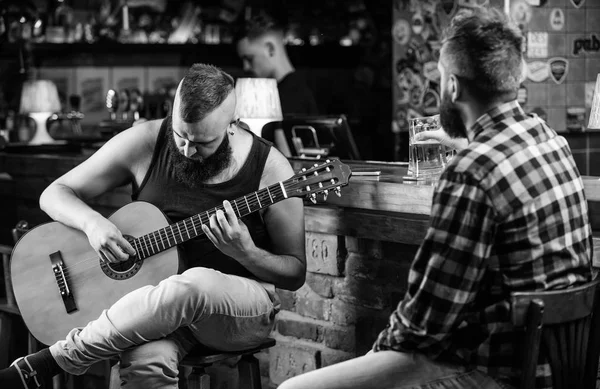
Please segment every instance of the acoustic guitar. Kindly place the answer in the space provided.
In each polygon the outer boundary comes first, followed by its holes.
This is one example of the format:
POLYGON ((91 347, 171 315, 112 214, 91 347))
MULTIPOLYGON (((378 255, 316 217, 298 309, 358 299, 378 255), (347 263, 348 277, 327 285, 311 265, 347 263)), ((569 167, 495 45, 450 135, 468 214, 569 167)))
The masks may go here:
MULTIPOLYGON (((76 327, 81 327, 98 317, 100 313, 128 293, 143 286, 157 284, 162 280, 178 272, 178 256, 177 245, 203 235, 201 225, 209 223, 210 216, 223 207, 219 206, 172 224, 160 210, 150 203, 137 201, 125 205, 109 217, 136 250, 136 256, 120 263, 103 263, 90 245, 87 236, 82 232, 57 222, 43 224, 27 232, 17 243, 12 253, 11 270, 14 293, 22 316, 29 330, 40 342, 49 345, 65 337, 69 331, 76 327)), ((327 195, 330 190, 341 196, 340 187, 347 185, 351 174, 351 168, 337 160, 332 160, 299 173, 285 181, 279 182, 231 201, 236 216, 241 218, 290 197, 306 197, 315 202, 318 192, 327 195)))

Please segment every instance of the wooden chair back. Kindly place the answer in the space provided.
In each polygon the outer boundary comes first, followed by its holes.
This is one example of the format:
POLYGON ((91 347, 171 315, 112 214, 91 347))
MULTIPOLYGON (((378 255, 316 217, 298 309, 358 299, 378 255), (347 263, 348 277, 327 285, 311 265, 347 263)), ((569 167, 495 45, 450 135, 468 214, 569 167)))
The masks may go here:
POLYGON ((519 388, 535 388, 536 367, 539 361, 547 360, 551 368, 554 389, 580 388, 585 389, 595 389, 600 349, 600 316, 599 279, 580 286, 561 290, 537 292, 520 292, 511 294, 512 325, 525 328, 525 335, 522 348, 521 378, 519 388))

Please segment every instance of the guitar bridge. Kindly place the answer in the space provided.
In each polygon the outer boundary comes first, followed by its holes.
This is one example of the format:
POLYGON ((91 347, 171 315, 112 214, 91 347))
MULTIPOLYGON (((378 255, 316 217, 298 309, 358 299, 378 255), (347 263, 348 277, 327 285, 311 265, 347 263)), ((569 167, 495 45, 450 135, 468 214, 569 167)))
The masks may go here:
POLYGON ((70 313, 74 311, 78 310, 74 298, 71 288, 69 286, 69 281, 67 277, 68 273, 67 269, 63 262, 62 256, 59 250, 49 255, 52 265, 52 269, 56 280, 60 295, 61 295, 67 313, 70 313))

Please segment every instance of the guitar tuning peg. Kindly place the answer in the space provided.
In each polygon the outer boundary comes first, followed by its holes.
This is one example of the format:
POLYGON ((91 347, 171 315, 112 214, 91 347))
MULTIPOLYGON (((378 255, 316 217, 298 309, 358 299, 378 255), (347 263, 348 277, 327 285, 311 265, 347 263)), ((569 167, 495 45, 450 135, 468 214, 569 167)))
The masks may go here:
POLYGON ((330 163, 331 161, 332 160, 326 159, 326 163, 330 163))
POLYGON ((317 194, 314 193, 310 194, 309 198, 312 203, 315 204, 317 203, 316 195, 317 194))
POLYGON ((319 166, 319 164, 314 164, 313 167, 315 168, 319 166))
POLYGON ((334 189, 335 194, 339 197, 341 197, 341 186, 340 188, 339 186, 334 189))
POLYGON ((326 201, 328 196, 328 192, 329 192, 328 190, 324 190, 323 193, 323 201, 326 201))
POLYGON ((305 172, 307 169, 306 168, 302 168, 301 171, 301 172, 305 172))

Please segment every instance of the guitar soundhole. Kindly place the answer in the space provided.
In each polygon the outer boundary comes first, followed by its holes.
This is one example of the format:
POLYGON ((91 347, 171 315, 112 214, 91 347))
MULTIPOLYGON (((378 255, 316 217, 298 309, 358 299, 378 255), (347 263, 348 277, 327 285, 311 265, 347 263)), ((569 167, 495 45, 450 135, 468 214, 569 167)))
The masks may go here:
POLYGON ((126 261, 115 263, 110 263, 109 265, 111 269, 117 272, 126 272, 130 270, 135 264, 136 263, 132 260, 128 260, 126 261))
POLYGON ((143 263, 142 261, 137 262, 133 259, 129 259, 129 260, 121 262, 115 263, 105 263, 100 260, 100 266, 104 273, 109 277, 116 280, 123 280, 128 279, 135 275, 140 269, 143 263))
MULTIPOLYGON (((130 278, 134 276, 140 269, 144 261, 137 261, 137 256, 124 261, 115 263, 105 263, 100 260, 100 266, 104 273, 109 277, 116 280, 125 280, 130 278)), ((130 236, 125 236, 127 240, 134 239, 130 236)))

